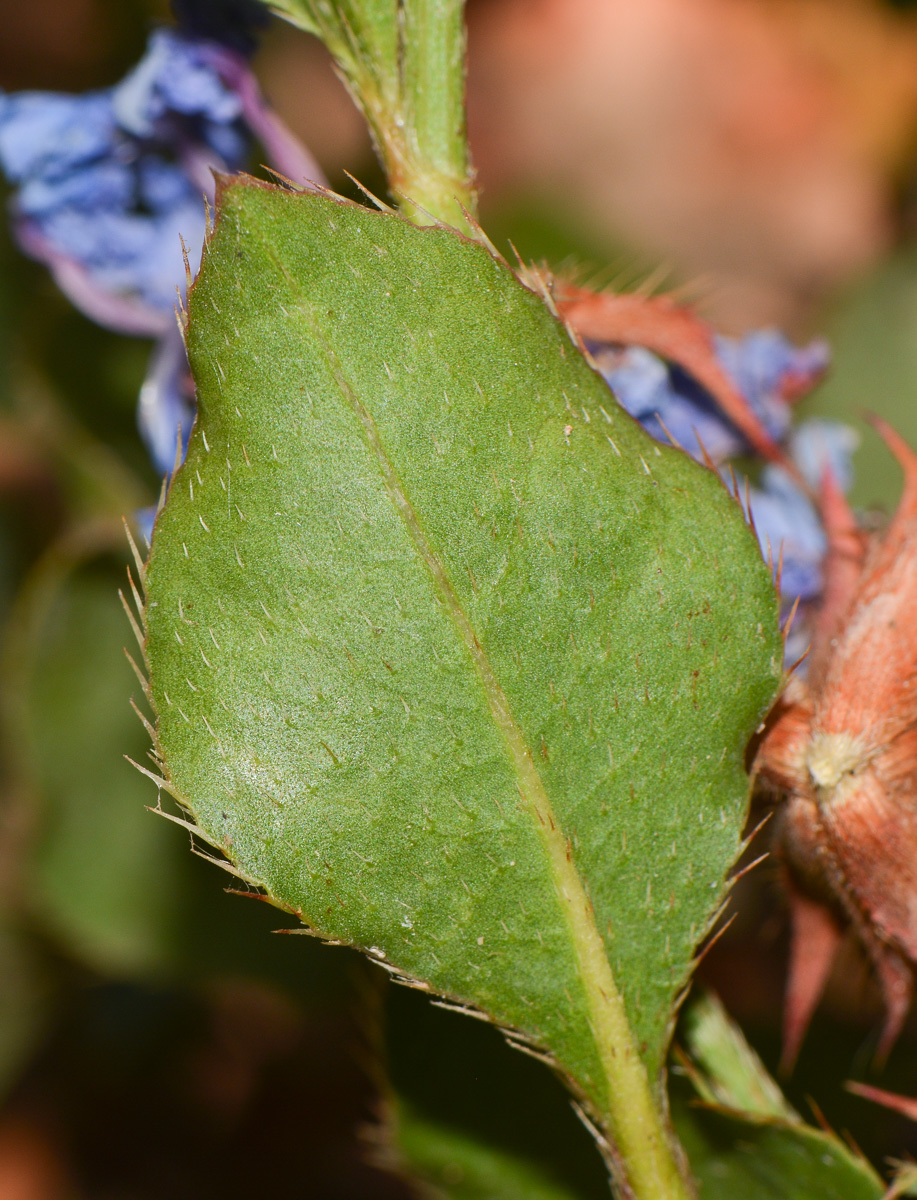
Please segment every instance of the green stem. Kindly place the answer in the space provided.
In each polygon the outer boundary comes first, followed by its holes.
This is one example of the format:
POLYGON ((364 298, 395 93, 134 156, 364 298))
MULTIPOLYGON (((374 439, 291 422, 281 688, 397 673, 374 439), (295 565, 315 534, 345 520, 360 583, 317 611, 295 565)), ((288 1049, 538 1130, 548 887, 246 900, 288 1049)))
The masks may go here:
POLYGON ((406 119, 404 141, 407 157, 393 165, 401 174, 390 178, 394 189, 408 198, 401 202, 405 213, 421 224, 425 215, 416 208, 421 205, 431 215, 463 229, 468 224, 466 214, 475 215, 476 199, 467 148, 465 121, 465 35, 462 0, 402 0, 401 65, 402 106, 406 119))
POLYGON ((365 115, 393 192, 406 216, 418 224, 441 221, 473 234, 476 198, 465 133, 465 55, 464 0, 274 0, 274 6, 297 24, 320 37, 331 52, 353 96, 365 115))

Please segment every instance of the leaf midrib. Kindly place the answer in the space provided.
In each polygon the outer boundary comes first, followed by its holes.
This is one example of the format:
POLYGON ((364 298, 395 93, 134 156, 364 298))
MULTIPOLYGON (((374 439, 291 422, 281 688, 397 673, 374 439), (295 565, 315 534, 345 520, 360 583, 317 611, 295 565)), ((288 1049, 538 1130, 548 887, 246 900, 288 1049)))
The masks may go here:
POLYGON ((627 1163, 627 1178, 639 1195, 682 1196, 684 1185, 668 1147, 661 1144, 661 1133, 645 1065, 640 1058, 587 891, 574 863, 572 846, 554 816, 552 805, 524 735, 512 713, 509 702, 440 559, 434 551, 388 455, 374 419, 347 376, 301 286, 259 231, 255 235, 264 253, 297 298, 299 311, 323 352, 343 400, 359 420, 367 442, 379 465, 387 492, 404 525, 414 549, 428 571, 479 676, 492 717, 500 731, 512 763, 520 796, 535 825, 544 847, 558 903, 569 934, 587 1004, 586 1018, 605 1076, 605 1098, 601 1115, 619 1156, 627 1163))

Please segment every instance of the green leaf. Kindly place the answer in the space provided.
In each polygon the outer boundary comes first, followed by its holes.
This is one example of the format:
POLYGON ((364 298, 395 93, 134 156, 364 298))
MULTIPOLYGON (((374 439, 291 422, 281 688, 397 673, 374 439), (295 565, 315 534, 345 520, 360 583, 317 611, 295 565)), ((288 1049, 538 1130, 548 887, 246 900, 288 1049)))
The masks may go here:
POLYGON ((422 1118, 408 1111, 400 1110, 397 1125, 398 1147, 407 1164, 420 1180, 434 1190, 433 1195, 455 1200, 575 1200, 574 1194, 547 1178, 530 1164, 502 1150, 484 1144, 468 1135, 422 1118))
POLYGON ((694 997, 684 1017, 683 1033, 692 1058, 700 1070, 691 1077, 701 1097, 708 1102, 762 1117, 773 1117, 798 1121, 799 1117, 736 1024, 730 1019, 718 997, 711 991, 694 997))
POLYGON ((885 1188, 869 1164, 832 1135, 799 1122, 757 1119, 740 1114, 675 1104, 674 1113, 675 1125, 698 1182, 702 1200, 827 1200, 883 1200, 885 1188))
POLYGON ((699 1184, 702 1200, 866 1200, 878 1200, 885 1195, 884 1186, 867 1161, 830 1132, 807 1125, 786 1100, 737 1025, 731 1021, 716 996, 709 994, 693 999, 681 1028, 693 1063, 686 1063, 692 1084, 705 1104, 691 1106, 680 1093, 673 1104, 676 1126, 699 1184))
POLYGON ((739 847, 747 793, 742 753, 781 673, 775 594, 751 533, 717 479, 675 450, 659 447, 622 411, 543 304, 482 247, 444 229, 424 229, 347 203, 242 181, 222 189, 219 224, 192 296, 189 348, 199 392, 200 421, 157 527, 149 568, 148 651, 168 785, 218 848, 322 936, 354 944, 434 991, 476 1006, 551 1055, 598 1120, 615 1128, 612 1111, 642 1121, 647 1098, 635 1046, 652 1086, 660 1081, 675 1003, 690 971, 693 950, 725 897, 724 877, 739 847))

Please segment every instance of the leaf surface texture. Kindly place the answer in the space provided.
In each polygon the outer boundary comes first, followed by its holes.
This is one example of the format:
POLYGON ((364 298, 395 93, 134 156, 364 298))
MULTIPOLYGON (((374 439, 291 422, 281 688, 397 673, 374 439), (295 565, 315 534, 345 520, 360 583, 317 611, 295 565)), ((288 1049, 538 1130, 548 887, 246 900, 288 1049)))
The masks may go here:
POLYGON ((553 1057, 595 1113, 608 1112, 608 986, 618 989, 650 1080, 659 1079, 675 1002, 689 972, 693 952, 724 897, 724 878, 737 852, 746 802, 743 749, 779 681, 780 645, 773 588, 750 531, 718 480, 675 450, 658 446, 618 406, 543 303, 484 248, 444 228, 426 229, 325 196, 295 195, 249 180, 223 186, 218 223, 190 301, 189 348, 201 409, 188 454, 158 521, 148 572, 148 649, 162 755, 171 787, 215 846, 321 936, 359 946, 431 990, 479 1008, 553 1057))

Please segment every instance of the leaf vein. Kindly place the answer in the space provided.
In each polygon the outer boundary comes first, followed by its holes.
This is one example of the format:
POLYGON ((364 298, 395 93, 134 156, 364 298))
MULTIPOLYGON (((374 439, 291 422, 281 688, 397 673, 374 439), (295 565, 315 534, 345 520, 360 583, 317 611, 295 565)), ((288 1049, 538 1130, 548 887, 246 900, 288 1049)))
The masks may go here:
POLYGON ((547 857, 558 903, 568 929, 586 1001, 586 1018, 605 1074, 604 1120, 608 1122, 618 1149, 634 1168, 640 1162, 647 1169, 646 1194, 666 1195, 680 1184, 676 1176, 661 1178, 671 1160, 666 1152, 644 1157, 647 1138, 656 1141, 659 1128, 649 1081, 630 1029, 622 995, 618 989, 588 895, 523 732, 513 716, 509 702, 439 556, 435 553, 390 459, 373 416, 346 375, 313 306, 309 304, 299 284, 261 238, 261 248, 298 299, 299 312, 323 352, 341 395, 360 423, 367 444, 378 463, 387 492, 421 561, 425 565, 475 667, 492 717, 503 737, 523 801, 534 821, 547 857))

